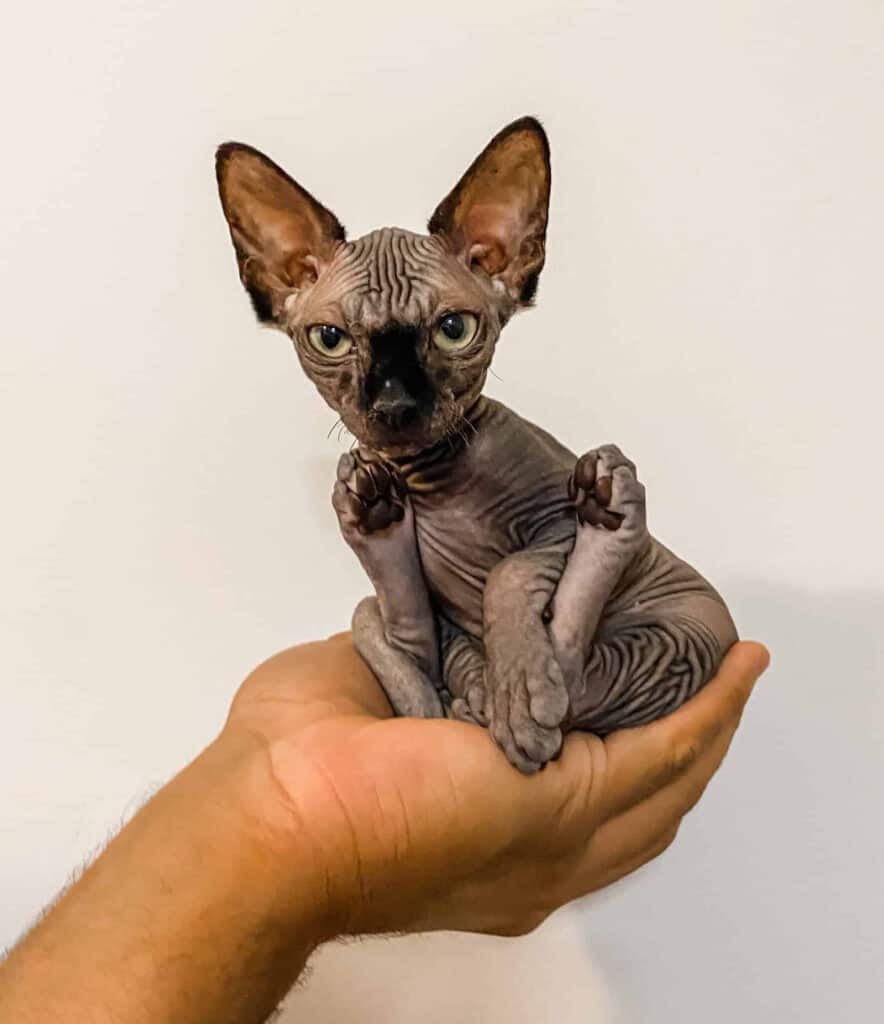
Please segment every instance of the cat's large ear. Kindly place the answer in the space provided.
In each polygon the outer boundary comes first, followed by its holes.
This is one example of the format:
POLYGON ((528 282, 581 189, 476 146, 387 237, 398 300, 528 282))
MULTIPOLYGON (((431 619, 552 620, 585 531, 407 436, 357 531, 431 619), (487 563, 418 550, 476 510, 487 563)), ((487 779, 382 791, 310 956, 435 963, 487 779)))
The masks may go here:
POLYGON ((429 232, 445 237, 450 247, 471 267, 479 267, 492 278, 501 281, 513 300, 528 305, 533 298, 544 261, 550 187, 550 163, 547 137, 540 123, 532 117, 524 117, 512 123, 497 134, 469 168, 456 186, 437 208, 429 222, 429 232))
POLYGON ((323 266, 330 260, 338 243, 344 240, 346 232, 336 217, 267 157, 249 146, 228 141, 217 149, 216 172, 223 211, 228 223, 239 266, 240 277, 251 298, 257 316, 263 323, 278 320, 286 296, 315 280, 323 266))

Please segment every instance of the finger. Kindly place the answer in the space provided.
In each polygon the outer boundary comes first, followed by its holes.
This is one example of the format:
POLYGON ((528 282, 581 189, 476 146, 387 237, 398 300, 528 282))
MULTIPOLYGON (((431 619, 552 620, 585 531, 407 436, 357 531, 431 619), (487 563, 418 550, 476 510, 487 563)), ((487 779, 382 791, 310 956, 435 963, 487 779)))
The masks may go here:
POLYGON ((678 823, 661 832, 645 845, 634 849, 628 855, 608 858, 602 867, 593 865, 593 869, 582 877, 583 885, 578 895, 586 895, 606 887, 634 872, 662 854, 676 838, 679 828, 678 823))
POLYGON ((677 711, 651 724, 614 733, 605 740, 604 780, 597 808, 603 821, 621 813, 682 776, 694 766, 718 736, 728 727, 735 728, 756 680, 767 667, 770 655, 762 645, 752 642, 738 642, 728 653, 715 676, 700 692, 677 711))
POLYGON ((726 755, 736 729, 736 725, 719 736, 696 765, 680 778, 599 827, 590 840, 574 881, 585 889, 600 887, 608 882, 597 880, 618 877, 629 872, 624 866, 632 863, 647 849, 654 846, 661 836, 675 832, 686 814, 696 805, 726 755))

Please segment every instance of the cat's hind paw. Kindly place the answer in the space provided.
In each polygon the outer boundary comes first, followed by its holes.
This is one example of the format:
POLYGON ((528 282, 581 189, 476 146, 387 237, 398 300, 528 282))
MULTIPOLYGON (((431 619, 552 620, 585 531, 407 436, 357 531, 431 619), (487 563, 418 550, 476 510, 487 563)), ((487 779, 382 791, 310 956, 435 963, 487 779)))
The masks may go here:
POLYGON ((332 503, 338 515, 342 531, 367 535, 382 531, 404 519, 406 507, 406 488, 395 467, 366 451, 359 449, 341 456, 337 470, 337 479, 333 490, 332 503))
POLYGON ((617 446, 608 444, 590 451, 579 458, 569 481, 569 497, 574 504, 577 519, 581 527, 595 527, 610 535, 615 547, 636 547, 647 538, 645 489, 637 477, 635 464, 627 458, 617 446))
POLYGON ((525 774, 533 774, 560 753, 563 737, 562 727, 569 713, 569 697, 563 676, 542 623, 538 622, 535 628, 527 628, 513 634, 499 655, 489 658, 486 681, 486 708, 489 712, 491 735, 515 767, 525 774))

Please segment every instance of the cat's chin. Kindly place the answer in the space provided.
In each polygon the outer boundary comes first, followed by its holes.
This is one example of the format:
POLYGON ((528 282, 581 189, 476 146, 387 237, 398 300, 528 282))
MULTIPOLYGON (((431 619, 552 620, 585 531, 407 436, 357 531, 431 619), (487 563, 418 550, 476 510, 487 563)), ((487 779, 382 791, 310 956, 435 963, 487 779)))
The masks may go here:
POLYGON ((360 446, 375 451, 388 458, 395 459, 411 458, 436 447, 450 440, 450 436, 444 432, 431 433, 425 430, 410 435, 388 431, 373 431, 355 435, 360 446))
POLYGON ((372 438, 374 439, 360 440, 360 444, 380 453, 387 458, 396 459, 409 458, 420 454, 438 444, 440 439, 433 440, 428 438, 409 440, 405 439, 393 440, 372 438))

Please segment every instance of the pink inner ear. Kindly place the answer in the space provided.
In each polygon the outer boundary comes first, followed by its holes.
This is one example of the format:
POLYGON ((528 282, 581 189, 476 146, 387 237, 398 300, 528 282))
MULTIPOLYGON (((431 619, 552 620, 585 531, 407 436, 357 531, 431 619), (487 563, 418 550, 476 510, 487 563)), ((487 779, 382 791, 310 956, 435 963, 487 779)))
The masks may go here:
POLYGON ((319 261, 309 251, 301 250, 292 254, 285 264, 288 281, 293 288, 299 288, 316 281, 319 271, 319 261))
POLYGON ((252 243, 262 254, 262 259, 268 267, 284 284, 299 287, 316 279, 319 270, 320 260, 326 256, 329 247, 313 219, 306 212, 259 203, 251 212, 250 232, 252 243))
POLYGON ((518 256, 527 225, 526 218, 516 202, 505 204, 479 202, 469 209, 464 220, 463 229, 467 243, 470 262, 478 262, 489 275, 499 274, 518 256))
POLYGON ((468 251, 468 263, 471 266, 478 263, 491 277, 500 273, 505 269, 508 261, 503 249, 492 241, 481 240, 473 244, 468 251))

